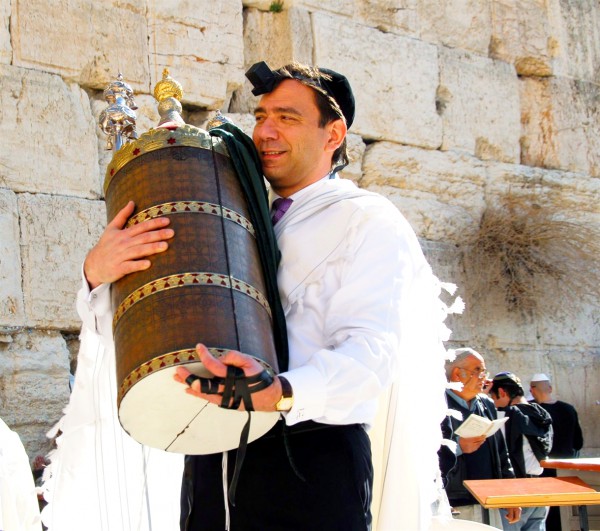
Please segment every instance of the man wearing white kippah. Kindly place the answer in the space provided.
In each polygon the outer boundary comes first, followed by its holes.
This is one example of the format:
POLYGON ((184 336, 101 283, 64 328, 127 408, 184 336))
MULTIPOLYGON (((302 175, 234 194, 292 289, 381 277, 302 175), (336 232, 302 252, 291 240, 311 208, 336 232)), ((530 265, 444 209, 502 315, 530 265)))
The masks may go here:
MULTIPOLYGON (((534 400, 544 408, 552 417, 554 433, 553 443, 549 457, 554 458, 568 458, 577 457, 583 445, 583 437, 576 410, 572 405, 554 398, 552 394, 553 390, 550 378, 545 373, 535 373, 531 379, 530 384, 530 391, 534 400)), ((546 522, 546 531, 561 531, 559 507, 551 507, 546 522)), ((556 469, 544 469, 543 476, 556 477, 556 469)))

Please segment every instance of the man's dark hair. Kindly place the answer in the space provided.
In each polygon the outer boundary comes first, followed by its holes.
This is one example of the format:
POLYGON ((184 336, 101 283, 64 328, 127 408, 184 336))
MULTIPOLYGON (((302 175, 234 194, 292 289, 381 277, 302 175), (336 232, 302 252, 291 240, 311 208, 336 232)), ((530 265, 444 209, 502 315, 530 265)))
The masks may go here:
POLYGON ((492 386, 489 392, 497 396, 498 396, 498 389, 503 389, 507 393, 511 400, 524 395, 524 390, 518 377, 512 373, 508 372, 498 373, 494 378, 492 386))

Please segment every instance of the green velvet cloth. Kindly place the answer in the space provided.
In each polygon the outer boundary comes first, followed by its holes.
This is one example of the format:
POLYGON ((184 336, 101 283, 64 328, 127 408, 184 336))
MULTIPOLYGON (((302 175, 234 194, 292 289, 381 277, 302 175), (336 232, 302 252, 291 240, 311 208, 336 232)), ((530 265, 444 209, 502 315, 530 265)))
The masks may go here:
POLYGON ((252 139, 232 123, 224 123, 218 127, 209 130, 209 134, 222 139, 226 144, 247 201, 250 213, 250 219, 254 227, 267 291, 266 295, 271 308, 274 339, 280 372, 287 371, 289 357, 286 324, 277 286, 277 272, 280 256, 270 217, 267 191, 264 182, 261 164, 252 139))

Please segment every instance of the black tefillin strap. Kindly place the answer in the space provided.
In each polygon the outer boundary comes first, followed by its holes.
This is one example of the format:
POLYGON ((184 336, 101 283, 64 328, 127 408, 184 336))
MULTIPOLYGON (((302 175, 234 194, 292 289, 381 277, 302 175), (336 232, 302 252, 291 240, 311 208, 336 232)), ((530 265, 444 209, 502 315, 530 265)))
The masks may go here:
POLYGON ((250 412, 254 410, 251 394, 267 388, 274 382, 273 377, 265 370, 255 375, 247 377, 239 367, 228 365, 226 378, 217 377, 206 378, 191 374, 185 380, 190 387, 197 379, 200 383, 200 389, 203 394, 215 394, 222 397, 220 407, 237 410, 242 402, 247 413, 247 419, 240 435, 240 441, 235 464, 234 471, 228 493, 229 502, 235 507, 235 493, 241 469, 245 456, 249 437, 251 418, 250 412), (220 385, 224 386, 223 391, 219 392, 220 385))

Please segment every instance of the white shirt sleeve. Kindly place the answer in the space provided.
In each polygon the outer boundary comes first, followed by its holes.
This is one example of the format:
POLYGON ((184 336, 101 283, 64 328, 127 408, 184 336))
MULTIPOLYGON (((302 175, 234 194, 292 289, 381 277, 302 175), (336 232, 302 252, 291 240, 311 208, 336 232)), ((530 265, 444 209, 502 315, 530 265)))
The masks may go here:
POLYGON ((376 411, 378 395, 392 382, 397 369, 402 322, 415 269, 426 264, 416 237, 404 219, 397 215, 381 215, 371 210, 367 215, 363 212, 345 234, 345 243, 321 265, 324 270, 314 276, 315 281, 308 280, 302 297, 293 303, 287 315, 290 344, 290 370, 284 374, 292 386, 294 397, 294 406, 286 415, 286 422, 290 425, 309 419, 330 424, 371 423, 376 411))
POLYGON ((92 332, 112 341, 112 320, 113 316, 110 292, 110 284, 102 284, 91 291, 84 273, 82 264, 81 274, 82 282, 77 295, 76 305, 77 311, 82 321, 84 326, 92 332))

